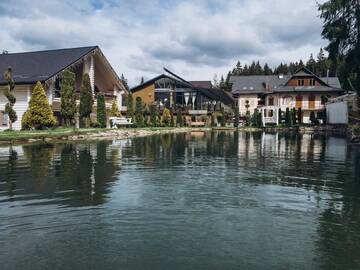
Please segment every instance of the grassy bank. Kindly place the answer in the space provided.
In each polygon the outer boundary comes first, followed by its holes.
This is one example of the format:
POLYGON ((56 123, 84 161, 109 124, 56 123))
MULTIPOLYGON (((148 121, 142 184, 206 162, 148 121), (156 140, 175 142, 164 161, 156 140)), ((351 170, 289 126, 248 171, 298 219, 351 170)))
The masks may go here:
MULTIPOLYGON (((115 137, 119 135, 123 136, 127 136, 131 137, 143 133, 147 135, 152 133, 167 132, 179 130, 183 131, 187 128, 163 127, 149 127, 147 128, 132 128, 112 129, 90 128, 86 129, 84 128, 80 129, 66 128, 60 128, 48 130, 21 131, 8 131, 0 132, 0 143, 8 143, 25 141, 40 140, 53 140, 67 138, 71 140, 73 137, 82 135, 87 136, 99 136, 112 135, 115 137)), ((190 130, 194 130, 194 128, 188 128, 190 132, 190 130)))

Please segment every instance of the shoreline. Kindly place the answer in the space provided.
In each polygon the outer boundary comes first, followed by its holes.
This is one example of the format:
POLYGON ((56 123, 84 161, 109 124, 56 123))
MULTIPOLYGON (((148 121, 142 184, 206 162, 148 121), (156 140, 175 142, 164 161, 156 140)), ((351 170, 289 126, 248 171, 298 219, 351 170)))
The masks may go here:
POLYGON ((185 133, 195 131, 211 131, 211 128, 171 127, 160 127, 158 128, 134 128, 112 129, 76 129, 78 130, 67 129, 47 131, 40 131, 28 132, 16 131, 0 133, 0 145, 28 144, 31 143, 48 142, 71 141, 80 141, 103 140, 119 140, 163 134, 185 133))
POLYGON ((342 135, 351 138, 351 129, 343 126, 315 126, 313 127, 268 127, 264 128, 246 127, 241 127, 237 128, 231 127, 161 127, 135 128, 107 129, 78 129, 74 130, 70 128, 57 129, 53 130, 29 131, 6 131, 0 133, 0 145, 5 145, 24 144, 44 142, 75 141, 108 140, 119 140, 163 134, 183 133, 197 131, 203 132, 208 131, 246 132, 271 132, 292 133, 321 135, 328 134, 342 135))

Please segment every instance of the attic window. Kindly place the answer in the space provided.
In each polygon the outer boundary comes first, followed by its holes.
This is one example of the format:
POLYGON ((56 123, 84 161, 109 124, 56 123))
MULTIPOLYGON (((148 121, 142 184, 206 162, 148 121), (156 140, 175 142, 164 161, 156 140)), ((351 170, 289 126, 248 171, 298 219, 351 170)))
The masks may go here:
POLYGON ((297 81, 298 86, 304 86, 304 80, 302 79, 297 81))
POLYGON ((315 86, 315 80, 314 79, 310 79, 309 85, 311 86, 315 86))

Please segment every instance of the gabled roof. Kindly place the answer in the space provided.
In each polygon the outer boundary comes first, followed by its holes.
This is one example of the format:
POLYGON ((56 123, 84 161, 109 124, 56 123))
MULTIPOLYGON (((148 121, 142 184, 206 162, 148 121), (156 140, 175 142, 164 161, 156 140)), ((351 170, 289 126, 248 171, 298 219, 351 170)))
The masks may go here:
POLYGON ((161 74, 149 80, 145 81, 145 82, 134 87, 129 90, 132 92, 136 92, 143 89, 148 86, 152 85, 153 84, 157 81, 161 79, 168 79, 172 80, 178 84, 186 86, 191 88, 192 86, 190 83, 184 82, 170 76, 165 74, 161 74))
POLYGON ((80 59, 89 53, 98 48, 98 46, 91 46, 87 47, 83 47, 63 49, 29 52, 18 53, 0 54, 0 70, 1 74, 0 79, 0 85, 6 83, 2 75, 3 72, 10 66, 13 71, 13 78, 16 84, 33 84, 39 81, 44 82, 80 59))
POLYGON ((339 79, 336 77, 320 78, 307 69, 305 68, 301 68, 292 75, 265 75, 243 76, 230 76, 230 83, 232 83, 232 95, 245 94, 258 94, 270 92, 292 92, 296 91, 301 92, 309 92, 307 91, 316 92, 327 92, 325 91, 334 92, 339 92, 343 91, 340 84, 339 79), (321 81, 321 86, 301 86, 295 87, 286 85, 293 78, 306 77, 310 76, 316 78, 320 83, 321 81))
POLYGON ((212 88, 212 85, 211 81, 189 81, 189 83, 191 83, 194 87, 205 88, 212 88))

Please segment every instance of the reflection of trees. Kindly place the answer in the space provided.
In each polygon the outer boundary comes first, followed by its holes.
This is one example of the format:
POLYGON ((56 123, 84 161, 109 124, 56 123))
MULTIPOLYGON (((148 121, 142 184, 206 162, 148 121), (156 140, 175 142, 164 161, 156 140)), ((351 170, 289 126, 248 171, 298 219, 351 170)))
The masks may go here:
POLYGON ((18 158, 18 154, 17 153, 13 148, 11 145, 9 148, 9 155, 6 168, 6 172, 4 174, 4 179, 6 183, 6 188, 10 197, 14 195, 14 191, 16 188, 15 175, 14 175, 16 168, 18 158))
POLYGON ((319 221, 317 245, 317 249, 320 254, 319 263, 323 269, 360 269, 359 251, 360 249, 360 202, 359 198, 360 190, 360 175, 358 169, 360 166, 360 151, 354 150, 352 158, 348 164, 347 169, 338 173, 337 180, 344 183, 342 189, 332 194, 332 199, 328 201, 326 209, 320 216, 319 221))
POLYGON ((24 155, 29 165, 31 173, 37 183, 37 187, 41 189, 44 184, 44 180, 48 175, 52 164, 52 160, 54 152, 54 144, 39 144, 37 145, 27 145, 23 146, 24 155))

